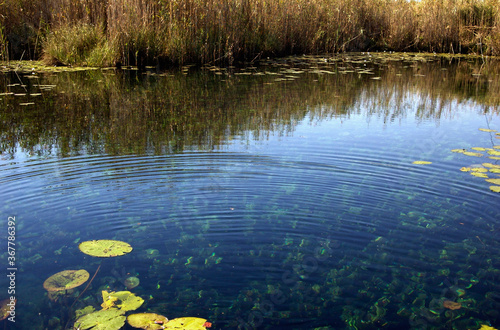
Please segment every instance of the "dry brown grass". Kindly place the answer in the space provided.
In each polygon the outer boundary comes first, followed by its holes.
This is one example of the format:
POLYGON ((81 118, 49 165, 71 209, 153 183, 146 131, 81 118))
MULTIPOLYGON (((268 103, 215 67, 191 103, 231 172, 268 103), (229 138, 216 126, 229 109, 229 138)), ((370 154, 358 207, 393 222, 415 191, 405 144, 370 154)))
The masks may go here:
MULTIPOLYGON (((70 48, 57 44, 67 42, 67 38, 57 39, 55 31, 62 35, 64 29, 71 30, 75 25, 92 26, 101 30, 108 46, 115 53, 112 57, 119 63, 136 65, 191 62, 221 64, 231 64, 236 60, 252 61, 264 56, 307 53, 311 54, 350 51, 394 50, 399 51, 471 52, 487 55, 500 55, 500 0, 359 0, 164 0, 6 0, 0 4, 0 50, 14 58, 24 51, 31 58, 40 56, 40 40, 50 40, 44 44, 45 54, 54 54, 47 47, 70 48)), ((65 62, 58 58, 52 61, 65 62)), ((90 61, 83 59, 82 63, 90 61)))

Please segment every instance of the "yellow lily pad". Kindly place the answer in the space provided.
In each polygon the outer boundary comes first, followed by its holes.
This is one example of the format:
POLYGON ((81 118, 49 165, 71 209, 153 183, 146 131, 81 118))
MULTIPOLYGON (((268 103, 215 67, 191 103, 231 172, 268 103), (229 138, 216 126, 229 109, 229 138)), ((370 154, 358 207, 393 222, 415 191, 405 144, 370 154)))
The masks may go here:
POLYGON ((471 169, 470 167, 462 167, 460 170, 460 171, 464 172, 468 172, 472 170, 471 169))
POLYGON ((164 325, 167 325, 168 319, 161 315, 153 313, 135 313, 137 314, 132 314, 127 317, 127 321, 132 327, 137 328, 143 329, 152 330, 164 329, 164 325))
POLYGON ((478 330, 497 330, 496 328, 483 324, 482 324, 480 329, 478 330))
POLYGON ((464 149, 452 149, 451 152, 459 153, 463 153, 467 151, 464 149))
POLYGON ((466 151, 462 153, 465 154, 463 155, 478 157, 482 157, 483 155, 484 154, 472 152, 466 151))
POLYGON ((500 193, 500 186, 491 186, 489 187, 491 191, 495 192, 500 193))
POLYGON ((89 273, 85 270, 66 270, 57 273, 51 276, 44 281, 43 286, 48 292, 53 292, 72 289, 81 285, 89 279, 89 273))
POLYGON ((491 156, 487 158, 495 160, 500 160, 500 157, 491 156))
POLYGON ((79 248, 83 253, 93 256, 98 257, 109 257, 120 256, 131 252, 133 248, 129 244, 125 242, 114 240, 94 240, 90 241, 87 241, 80 243, 79 248))
POLYGON ((476 177, 484 178, 488 178, 488 175, 484 173, 472 172, 470 174, 476 177))
POLYGON ((432 164, 432 162, 426 161, 415 161, 411 164, 424 165, 432 164))
POLYGON ((487 179, 484 181, 490 182, 488 183, 492 183, 496 185, 500 185, 500 179, 487 179))
POLYGON ((475 172, 488 172, 488 169, 480 167, 475 167, 470 169, 472 170, 470 171, 475 172))
POLYGON ((487 132, 496 132, 496 130, 491 129, 479 128, 480 131, 487 132))
POLYGON ((170 320, 164 325, 165 329, 173 329, 194 330, 204 330, 206 329, 205 325, 207 321, 208 320, 200 318, 194 317, 180 317, 182 318, 177 318, 170 320))
POLYGON ((497 151, 491 150, 487 152, 489 153, 488 154, 495 156, 500 156, 500 151, 497 151))
POLYGON ((483 163, 482 166, 490 168, 496 168, 500 169, 500 165, 498 165, 490 163, 483 163))
POLYGON ((496 145, 492 147, 494 148, 492 149, 500 149, 500 145, 496 145))
POLYGON ((486 148, 480 147, 473 147, 470 149, 477 151, 486 151, 486 148))
POLYGON ((496 174, 500 173, 500 169, 495 168, 491 168, 490 170, 489 168, 489 172, 494 173, 498 173, 496 174))

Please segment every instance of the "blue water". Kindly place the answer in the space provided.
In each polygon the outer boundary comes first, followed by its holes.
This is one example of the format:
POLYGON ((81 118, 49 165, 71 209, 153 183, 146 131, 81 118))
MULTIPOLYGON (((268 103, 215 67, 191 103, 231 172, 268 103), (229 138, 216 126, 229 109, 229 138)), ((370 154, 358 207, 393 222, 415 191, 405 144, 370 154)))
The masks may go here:
MULTIPOLYGON (((244 128, 228 135, 215 146, 192 145, 179 152, 111 152, 93 151, 85 140, 65 154, 61 150, 56 133, 47 132, 57 142, 26 148, 18 141, 14 149, 4 150, 0 164, 2 242, 7 240, 7 217, 16 217, 16 326, 21 329, 55 329, 73 326, 70 306, 84 287, 63 301, 51 302, 41 284, 51 275, 65 269, 87 269, 91 275, 101 266, 92 284, 77 302, 75 309, 91 305, 100 309, 102 290, 123 290, 125 277, 136 275, 142 283, 132 291, 146 300, 140 311, 153 311, 171 318, 194 315, 211 321, 214 329, 377 329, 433 328, 438 329, 479 329, 482 324, 500 326, 499 243, 500 195, 489 190, 490 184, 459 169, 466 166, 500 162, 486 157, 473 157, 451 152, 453 148, 490 147, 500 144, 494 132, 483 132, 480 128, 500 129, 498 106, 489 112, 479 101, 446 96, 427 96, 420 90, 384 91, 383 85, 376 94, 384 95, 384 101, 376 100, 370 92, 363 93, 339 115, 332 104, 303 106, 302 115, 283 121, 272 119, 258 131, 244 128), (103 259, 88 256, 78 251, 79 242, 97 239, 115 239, 128 242, 135 250, 125 256, 103 259), (453 311, 442 306, 445 300, 461 303, 461 308, 453 311), (428 165, 413 165, 417 159, 432 162, 428 165), (422 110, 439 114, 421 117, 422 110)), ((13 96, 4 96, 4 111, 12 109, 13 96)), ((8 126, 4 121, 2 139, 7 139, 8 126)), ((0 253, 7 266, 7 247, 0 253)), ((0 287, 9 287, 4 277, 0 282, 0 287)), ((3 321, 7 328, 14 328, 12 322, 3 321)), ((3 289, 1 300, 10 297, 3 289)), ((499 178, 498 174, 488 173, 489 178, 499 178)))

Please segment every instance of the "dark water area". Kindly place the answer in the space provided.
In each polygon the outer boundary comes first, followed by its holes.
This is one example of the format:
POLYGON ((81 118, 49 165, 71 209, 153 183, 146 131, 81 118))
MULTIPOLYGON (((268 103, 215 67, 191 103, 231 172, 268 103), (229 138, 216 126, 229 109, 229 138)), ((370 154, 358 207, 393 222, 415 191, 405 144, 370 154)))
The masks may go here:
POLYGON ((139 277, 140 285, 129 290, 146 301, 136 312, 153 312, 172 318, 189 316, 207 319, 214 329, 471 329, 500 326, 500 194, 494 191, 500 176, 500 62, 492 59, 451 58, 417 55, 352 54, 334 57, 296 57, 262 62, 259 66, 242 68, 186 67, 179 71, 93 70, 65 72, 0 72, 0 215, 1 261, 7 276, 15 266, 15 293, 7 293, 12 281, 6 276, 0 277, 0 300, 17 298, 15 321, 1 320, 0 327, 11 329, 72 329, 76 310, 90 305, 101 310, 102 291, 122 291, 129 276, 139 277), (85 285, 56 299, 48 295, 42 284, 49 276, 67 269, 86 269, 95 279, 70 310, 85 285), (132 253, 112 258, 96 258, 80 252, 78 243, 99 239, 123 240, 133 247, 132 253), (8 249, 8 241, 15 242, 15 251, 8 249))

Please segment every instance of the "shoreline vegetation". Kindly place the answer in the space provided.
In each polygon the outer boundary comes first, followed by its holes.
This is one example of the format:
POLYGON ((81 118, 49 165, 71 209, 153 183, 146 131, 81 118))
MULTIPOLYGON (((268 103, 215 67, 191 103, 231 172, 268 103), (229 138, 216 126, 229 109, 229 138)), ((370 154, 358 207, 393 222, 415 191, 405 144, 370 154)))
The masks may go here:
POLYGON ((230 0, 8 0, 0 2, 0 60, 41 60, 48 65, 72 65, 101 67, 127 65, 142 67, 147 65, 168 66, 192 63, 225 66, 240 62, 254 63, 264 57, 278 57, 295 54, 318 54, 360 51, 434 52, 455 54, 500 55, 500 0, 230 0))

